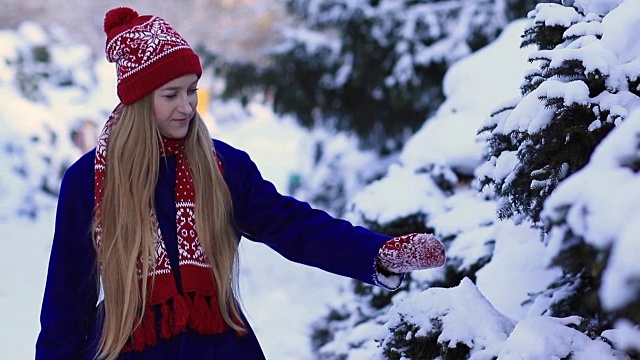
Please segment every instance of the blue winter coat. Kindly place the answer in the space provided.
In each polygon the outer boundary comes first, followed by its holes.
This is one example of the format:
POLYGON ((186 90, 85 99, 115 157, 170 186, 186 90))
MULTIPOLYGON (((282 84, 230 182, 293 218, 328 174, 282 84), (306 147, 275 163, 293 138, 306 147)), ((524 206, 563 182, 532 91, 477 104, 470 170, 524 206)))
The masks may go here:
MULTIPOLYGON (((271 183, 263 179, 258 170, 247 154, 222 142, 213 140, 224 170, 224 177, 233 199, 234 217, 239 235, 268 245, 290 260, 372 284, 380 285, 374 265, 378 250, 388 237, 331 217, 327 214, 293 198, 279 194, 271 183)), ((98 282, 95 263, 96 259, 90 229, 94 204, 94 150, 84 155, 66 171, 62 181, 56 217, 55 229, 41 314, 41 330, 36 345, 36 359, 56 360, 91 359, 96 355, 96 343, 99 338, 101 326, 97 313, 102 303, 98 304, 98 282)), ((169 340, 160 339, 157 345, 140 352, 126 352, 119 357, 123 360, 231 359, 238 360, 265 359, 254 332, 249 328, 249 335, 239 337, 231 330, 222 334, 210 336, 201 335, 188 330, 169 340)), ((161 159, 158 182, 155 193, 156 212, 178 286, 180 282, 176 231, 174 191, 175 177, 175 157, 161 159)))

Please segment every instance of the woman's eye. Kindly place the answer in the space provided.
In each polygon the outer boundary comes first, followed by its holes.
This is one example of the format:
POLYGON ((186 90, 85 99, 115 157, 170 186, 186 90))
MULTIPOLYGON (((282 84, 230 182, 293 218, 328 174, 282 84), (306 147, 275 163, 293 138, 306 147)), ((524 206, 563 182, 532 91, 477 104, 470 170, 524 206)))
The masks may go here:
POLYGON ((171 99, 176 97, 176 96, 175 92, 174 94, 171 94, 165 95, 166 98, 171 99))
POLYGON ((197 92, 198 88, 192 88, 194 89, 189 89, 188 92, 188 94, 193 94, 197 92))

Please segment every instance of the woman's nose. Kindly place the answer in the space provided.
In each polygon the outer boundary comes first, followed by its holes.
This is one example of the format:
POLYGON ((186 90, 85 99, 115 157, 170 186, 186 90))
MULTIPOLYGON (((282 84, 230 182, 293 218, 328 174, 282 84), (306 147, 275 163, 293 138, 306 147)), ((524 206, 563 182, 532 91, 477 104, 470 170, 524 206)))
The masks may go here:
POLYGON ((178 110, 182 113, 188 114, 192 112, 192 110, 193 110, 191 105, 190 98, 187 94, 185 94, 181 96, 178 104, 178 110))

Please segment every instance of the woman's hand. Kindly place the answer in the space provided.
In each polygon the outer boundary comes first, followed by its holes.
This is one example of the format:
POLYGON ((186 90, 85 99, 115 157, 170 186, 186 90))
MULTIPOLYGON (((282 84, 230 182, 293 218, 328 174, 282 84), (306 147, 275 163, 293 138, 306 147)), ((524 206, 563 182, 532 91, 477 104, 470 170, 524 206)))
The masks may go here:
POLYGON ((378 265, 384 270, 394 273, 404 273, 416 270, 420 270, 438 267, 443 265, 445 261, 445 246, 434 235, 422 233, 414 233, 393 238, 382 245, 378 253, 378 265))

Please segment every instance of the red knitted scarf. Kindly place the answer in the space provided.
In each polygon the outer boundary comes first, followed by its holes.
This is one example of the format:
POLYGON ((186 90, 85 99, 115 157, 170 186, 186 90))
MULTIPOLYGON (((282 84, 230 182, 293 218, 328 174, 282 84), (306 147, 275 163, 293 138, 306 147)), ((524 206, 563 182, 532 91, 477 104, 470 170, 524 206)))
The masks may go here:
MULTIPOLYGON (((133 329, 129 342, 122 351, 139 351, 156 344, 159 338, 167 339, 183 331, 188 327, 202 334, 216 334, 227 330, 227 325, 222 318, 218 302, 215 283, 210 269, 210 265, 200 243, 195 224, 194 210, 195 194, 190 169, 186 158, 184 140, 167 139, 163 138, 162 156, 176 156, 176 217, 180 272, 183 291, 178 291, 161 232, 153 209, 150 209, 155 235, 155 265, 151 267, 148 273, 150 288, 147 294, 147 305, 143 313, 141 325, 133 329)), ((95 166, 95 206, 98 211, 103 196, 102 190, 105 177, 107 145, 110 129, 117 124, 121 110, 120 104, 109 117, 100 136, 96 151, 95 166)), ((101 239, 101 226, 96 228, 96 238, 99 246, 101 239)), ((142 279, 140 267, 138 277, 142 279)))

